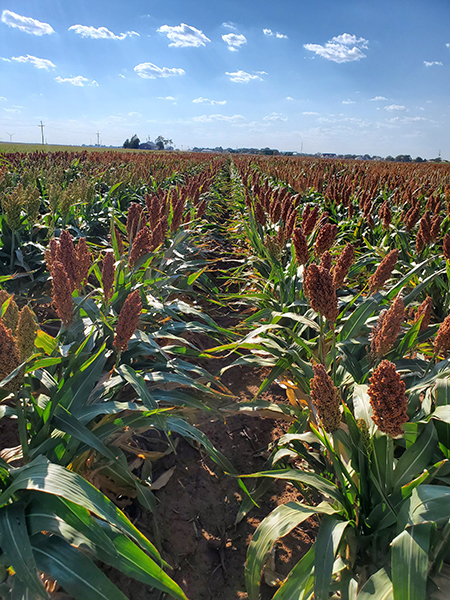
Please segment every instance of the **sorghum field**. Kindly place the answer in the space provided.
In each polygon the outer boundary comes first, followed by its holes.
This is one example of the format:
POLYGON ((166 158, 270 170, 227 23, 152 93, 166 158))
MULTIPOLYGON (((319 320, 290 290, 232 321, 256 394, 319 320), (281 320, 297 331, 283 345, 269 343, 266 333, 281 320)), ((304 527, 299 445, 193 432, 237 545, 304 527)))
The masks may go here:
POLYGON ((0 597, 8 600, 31 599, 131 600, 173 598, 181 600, 269 600, 446 600, 450 583, 450 378, 450 167, 445 164, 407 164, 286 157, 258 157, 203 154, 33 151, 0 153, 0 441, 0 597))

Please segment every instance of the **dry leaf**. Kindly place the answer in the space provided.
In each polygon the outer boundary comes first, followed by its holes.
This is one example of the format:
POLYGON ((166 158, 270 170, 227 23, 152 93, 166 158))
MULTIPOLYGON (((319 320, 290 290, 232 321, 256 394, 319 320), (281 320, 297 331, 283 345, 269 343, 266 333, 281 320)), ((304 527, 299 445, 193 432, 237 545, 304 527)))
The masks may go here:
POLYGON ((172 476, 176 468, 176 466, 175 466, 165 472, 159 477, 156 480, 156 481, 151 484, 150 489, 153 491, 158 490, 164 487, 168 482, 172 476))

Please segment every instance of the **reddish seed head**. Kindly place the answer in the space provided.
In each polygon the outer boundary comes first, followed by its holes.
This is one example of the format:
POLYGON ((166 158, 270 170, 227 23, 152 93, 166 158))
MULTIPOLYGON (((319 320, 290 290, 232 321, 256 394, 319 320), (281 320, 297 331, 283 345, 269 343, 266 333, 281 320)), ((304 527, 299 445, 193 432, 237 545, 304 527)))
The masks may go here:
POLYGON ((105 300, 107 304, 112 296, 115 277, 114 255, 113 252, 107 252, 104 257, 103 261, 102 274, 102 284, 105 300))
POLYGON ((73 319, 73 309, 72 290, 71 283, 62 263, 57 260, 53 262, 51 274, 52 274, 53 300, 57 313, 61 320, 65 325, 69 325, 73 319))
POLYGON ((443 322, 440 326, 436 335, 434 342, 434 346, 435 352, 446 357, 450 348, 450 315, 445 318, 443 322))
POLYGON ((310 381, 311 398, 321 420, 324 429, 328 432, 332 432, 338 429, 341 423, 340 402, 339 394, 331 379, 327 373, 325 367, 321 364, 313 364, 314 376, 310 381))
POLYGON ((77 254, 73 242, 72 237, 67 230, 63 230, 60 235, 59 242, 56 253, 57 260, 62 264, 70 282, 71 291, 77 289, 78 277, 78 271, 77 254))
POLYGON ((301 265, 301 264, 305 265, 308 261, 309 256, 307 242, 305 235, 304 235, 301 227, 294 229, 293 234, 293 244, 295 251, 295 257, 298 264, 301 265))
POLYGON ((388 351, 392 348, 400 332, 402 323, 405 315, 403 300, 399 294, 389 309, 382 311, 376 324, 372 331, 371 340, 371 353, 374 358, 380 358, 386 355, 388 351))
POLYGON ((132 268, 138 260, 143 256, 147 254, 153 250, 152 235, 148 226, 144 226, 138 233, 135 238, 133 242, 131 250, 129 256, 129 263, 132 268))
POLYGON ((405 384, 396 370, 395 365, 387 360, 383 360, 374 372, 370 380, 370 384, 368 389, 368 393, 373 410, 373 414, 372 418, 379 430, 394 437, 404 434, 401 425, 409 420, 406 412, 407 404, 407 398, 405 394, 405 384))
POLYGON ((346 246, 340 255, 334 268, 332 273, 333 277, 333 282, 336 289, 341 288, 352 264, 354 259, 354 248, 352 244, 347 244, 346 246))
POLYGON ((127 298, 120 312, 113 344, 119 353, 123 352, 127 349, 128 343, 137 328, 139 319, 142 309, 142 304, 140 298, 139 291, 135 289, 127 298))
MULTIPOLYGON (((0 320, 0 381, 6 378, 11 373, 21 364, 19 351, 16 342, 10 329, 5 327, 5 326, 0 320)), ((17 376, 5 386, 4 390, 8 392, 15 392, 21 387, 22 381, 21 377, 17 376)))
POLYGON ((77 289, 81 289, 87 280, 90 268, 92 264, 92 255, 87 246, 86 240, 83 236, 79 241, 77 245, 76 251, 77 257, 77 289))
POLYGON ((329 322, 332 327, 338 317, 338 305, 336 293, 332 277, 328 270, 314 264, 311 264, 306 270, 304 281, 304 285, 308 295, 311 306, 315 311, 321 313, 329 322))
POLYGON ((418 308, 416 313, 414 322, 417 323, 422 316, 422 319, 419 331, 425 330, 429 325, 431 318, 431 314, 433 306, 431 297, 427 297, 424 301, 418 308))
POLYGON ((315 256, 321 256, 323 253, 331 248, 335 241, 338 229, 336 225, 331 223, 327 223, 321 227, 318 233, 314 248, 315 256))
POLYGON ((398 249, 394 249, 389 252, 381 262, 374 274, 370 277, 369 282, 369 287, 371 294, 377 290, 382 288, 391 275, 397 261, 399 252, 398 249))

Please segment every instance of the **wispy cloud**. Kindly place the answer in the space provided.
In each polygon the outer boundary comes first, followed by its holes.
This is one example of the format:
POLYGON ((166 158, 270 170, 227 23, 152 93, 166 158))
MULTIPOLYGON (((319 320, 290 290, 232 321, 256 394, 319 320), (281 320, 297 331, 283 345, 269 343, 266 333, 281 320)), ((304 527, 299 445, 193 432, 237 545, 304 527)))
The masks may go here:
POLYGON ((383 106, 384 110, 391 111, 402 111, 406 110, 406 107, 404 105, 392 104, 391 105, 383 106))
POLYGON ((222 23, 222 27, 223 27, 234 30, 236 29, 236 26, 230 21, 226 22, 224 22, 222 23))
POLYGON ((242 34, 229 33, 222 35, 222 40, 227 44, 229 51, 238 51, 241 46, 247 42, 246 37, 242 34))
POLYGON ((57 66, 53 62, 47 59, 39 58, 28 54, 27 56, 10 57, 12 61, 24 63, 29 63, 39 69, 43 69, 48 70, 51 68, 55 68, 57 66))
POLYGON ((116 35, 108 29, 104 27, 95 28, 94 26, 88 26, 77 24, 77 25, 70 26, 68 30, 74 32, 84 38, 98 39, 102 39, 123 40, 128 37, 139 36, 138 32, 130 31, 116 35))
POLYGON ((439 61, 434 61, 430 62, 426 61, 423 61, 425 66, 427 67, 438 66, 443 66, 443 63, 439 61))
POLYGON ((306 115, 319 115, 319 113, 314 111, 305 111, 301 114, 306 115))
POLYGON ((342 104, 346 105, 355 104, 355 101, 348 99, 347 100, 343 100, 342 103, 342 104))
POLYGON ((386 101, 387 99, 386 97, 382 96, 377 96, 369 100, 372 101, 386 101))
POLYGON ((270 114, 270 115, 263 117, 263 121, 287 121, 288 119, 281 114, 279 113, 274 112, 270 114))
POLYGON ((185 71, 179 68, 169 68, 165 67, 161 68, 152 63, 149 62, 145 63, 141 63, 134 67, 134 71, 142 78, 147 79, 154 79, 157 77, 166 77, 184 75, 185 71))
POLYGON ((220 114, 215 114, 213 115, 205 115, 193 117, 193 121, 198 122, 210 122, 219 121, 232 123, 237 121, 246 120, 242 115, 236 115, 228 116, 220 114))
POLYGON ((358 38, 354 35, 344 33, 329 40, 325 45, 315 44, 305 44, 304 48, 328 60, 339 63, 342 63, 359 60, 367 56, 360 50, 368 47, 368 40, 362 38, 358 38))
POLYGON ((142 114, 138 112, 134 111, 133 111, 129 113, 128 112, 128 116, 133 117, 142 117, 142 114))
POLYGON ((270 29, 263 29, 264 36, 265 35, 270 37, 274 36, 279 39, 288 39, 288 36, 281 33, 277 31, 275 32, 270 29))
POLYGON ((171 96, 167 96, 165 97, 158 97, 158 99, 162 100, 171 101, 175 101, 176 99, 175 97, 171 96))
POLYGON ((196 103, 202 103, 210 105, 224 105, 226 104, 226 100, 213 100, 206 98, 200 97, 195 99, 191 102, 196 103))
POLYGON ((0 101, 7 101, 7 98, 2 96, 0 97, 0 101))
POLYGON ((229 76, 231 81, 239 83, 247 83, 251 81, 262 81, 262 78, 257 74, 251 74, 241 70, 234 72, 226 72, 225 74, 229 76))
POLYGON ((196 47, 205 46, 206 43, 211 41, 202 31, 186 24, 184 23, 178 26, 174 26, 162 25, 157 31, 166 35, 171 42, 168 46, 177 47, 196 47))
POLYGON ((58 76, 54 79, 59 83, 68 83, 74 86, 79 87, 83 87, 86 85, 94 86, 98 86, 98 83, 94 80, 90 80, 87 78, 80 75, 79 76, 73 77, 63 78, 58 76))
POLYGON ((17 28, 24 32, 35 35, 40 36, 54 33, 54 29, 47 23, 41 22, 33 18, 22 16, 8 10, 3 10, 1 18, 2 22, 11 27, 17 28))
POLYGON ((293 97, 289 96, 288 97, 287 95, 286 100, 292 101, 295 99, 293 97))

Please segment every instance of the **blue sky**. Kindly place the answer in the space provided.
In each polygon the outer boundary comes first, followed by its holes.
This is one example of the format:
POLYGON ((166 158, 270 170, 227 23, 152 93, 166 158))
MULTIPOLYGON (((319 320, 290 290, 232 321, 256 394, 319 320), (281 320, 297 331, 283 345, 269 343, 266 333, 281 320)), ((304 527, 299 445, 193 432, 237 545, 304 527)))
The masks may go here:
POLYGON ((441 155, 450 160, 450 0, 279 0, 167 1, 61 0, 12 0, 0 3, 0 140, 28 142, 41 142, 40 120, 48 143, 71 144, 96 143, 98 130, 103 145, 118 145, 136 133, 142 141, 162 135, 172 139, 179 149, 197 146, 250 147, 272 147, 284 150, 388 155, 406 154, 431 158, 441 155))

